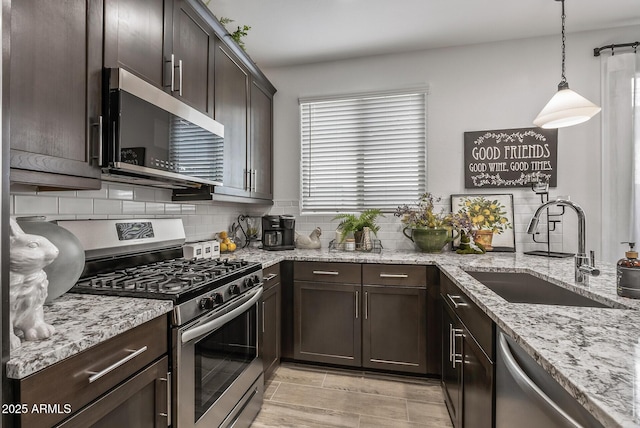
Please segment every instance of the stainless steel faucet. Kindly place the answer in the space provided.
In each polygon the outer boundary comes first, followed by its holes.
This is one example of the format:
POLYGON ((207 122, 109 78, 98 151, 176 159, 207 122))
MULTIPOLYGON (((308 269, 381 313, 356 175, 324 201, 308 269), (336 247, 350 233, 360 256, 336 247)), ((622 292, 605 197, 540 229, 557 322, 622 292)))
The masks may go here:
POLYGON ((558 199, 546 202, 539 206, 530 221, 527 230, 527 234, 535 234, 539 221, 540 216, 543 210, 552 206, 564 206, 572 208, 576 213, 578 217, 578 251, 575 257, 575 281, 579 283, 588 283, 589 276, 597 276, 601 273, 595 266, 595 256, 593 251, 590 252, 590 256, 586 256, 586 218, 583 209, 577 204, 567 199, 558 199))

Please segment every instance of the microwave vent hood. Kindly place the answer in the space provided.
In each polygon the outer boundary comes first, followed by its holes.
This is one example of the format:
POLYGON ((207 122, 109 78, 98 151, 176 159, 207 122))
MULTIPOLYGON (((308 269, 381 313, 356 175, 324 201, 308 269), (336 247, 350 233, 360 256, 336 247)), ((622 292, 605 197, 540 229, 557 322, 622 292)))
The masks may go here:
POLYGON ((104 83, 102 141, 100 161, 104 180, 175 189, 203 189, 222 184, 224 164, 224 126, 185 103, 124 69, 114 68, 104 70, 104 83))

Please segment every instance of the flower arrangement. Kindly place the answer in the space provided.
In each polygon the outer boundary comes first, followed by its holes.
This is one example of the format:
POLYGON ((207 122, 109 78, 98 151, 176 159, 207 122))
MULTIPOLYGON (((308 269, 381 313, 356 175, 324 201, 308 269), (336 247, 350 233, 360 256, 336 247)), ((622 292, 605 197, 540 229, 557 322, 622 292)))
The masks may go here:
POLYGON ((445 212, 443 208, 440 212, 435 212, 435 203, 442 201, 442 197, 436 197, 428 191, 420 196, 415 207, 411 207, 406 204, 397 207, 394 216, 399 217, 402 223, 413 229, 428 229, 441 228, 452 229, 454 225, 454 220, 453 215, 445 212))
POLYGON ((460 217, 466 217, 471 224, 471 229, 476 230, 489 230, 496 234, 500 234, 513 227, 506 216, 506 207, 497 200, 489 200, 482 196, 476 197, 467 197, 462 200, 462 206, 457 213, 460 217))
POLYGON ((460 244, 456 252, 460 254, 481 254, 486 251, 482 244, 474 242, 472 231, 476 228, 470 216, 462 210, 454 213, 448 213, 443 209, 435 213, 435 204, 441 201, 442 197, 436 197, 429 192, 421 195, 415 207, 410 207, 406 205, 399 206, 394 213, 406 226, 402 233, 417 244, 422 251, 431 252, 439 252, 444 244, 456 238, 449 236, 451 231, 459 232, 460 244), (429 243, 426 235, 421 231, 442 230, 446 234, 441 236, 439 242, 429 243), (411 236, 406 233, 407 229, 413 229, 411 236))

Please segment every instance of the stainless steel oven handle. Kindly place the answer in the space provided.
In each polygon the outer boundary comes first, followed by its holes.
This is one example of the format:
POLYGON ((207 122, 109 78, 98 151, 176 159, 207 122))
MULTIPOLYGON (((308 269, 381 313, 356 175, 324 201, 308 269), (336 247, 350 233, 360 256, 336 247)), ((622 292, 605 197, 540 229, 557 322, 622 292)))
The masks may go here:
POLYGON ((212 320, 201 325, 198 325, 182 333, 181 338, 182 345, 183 344, 187 343, 201 336, 217 329, 221 327, 229 321, 236 317, 247 310, 258 302, 262 295, 263 290, 261 286, 246 302, 231 311, 224 314, 212 320))

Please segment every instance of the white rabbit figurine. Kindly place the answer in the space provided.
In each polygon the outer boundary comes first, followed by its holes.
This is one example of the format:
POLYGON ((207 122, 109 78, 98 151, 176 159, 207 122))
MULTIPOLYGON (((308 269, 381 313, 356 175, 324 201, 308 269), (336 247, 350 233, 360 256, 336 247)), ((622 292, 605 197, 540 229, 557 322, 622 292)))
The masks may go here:
POLYGON ((55 331, 54 327, 44 322, 43 307, 47 294, 48 280, 43 268, 51 263, 59 255, 59 250, 46 238, 38 235, 26 234, 14 220, 10 218, 10 340, 11 350, 20 347, 21 343, 20 339, 14 332, 21 331, 25 340, 37 340, 47 338, 55 331))

